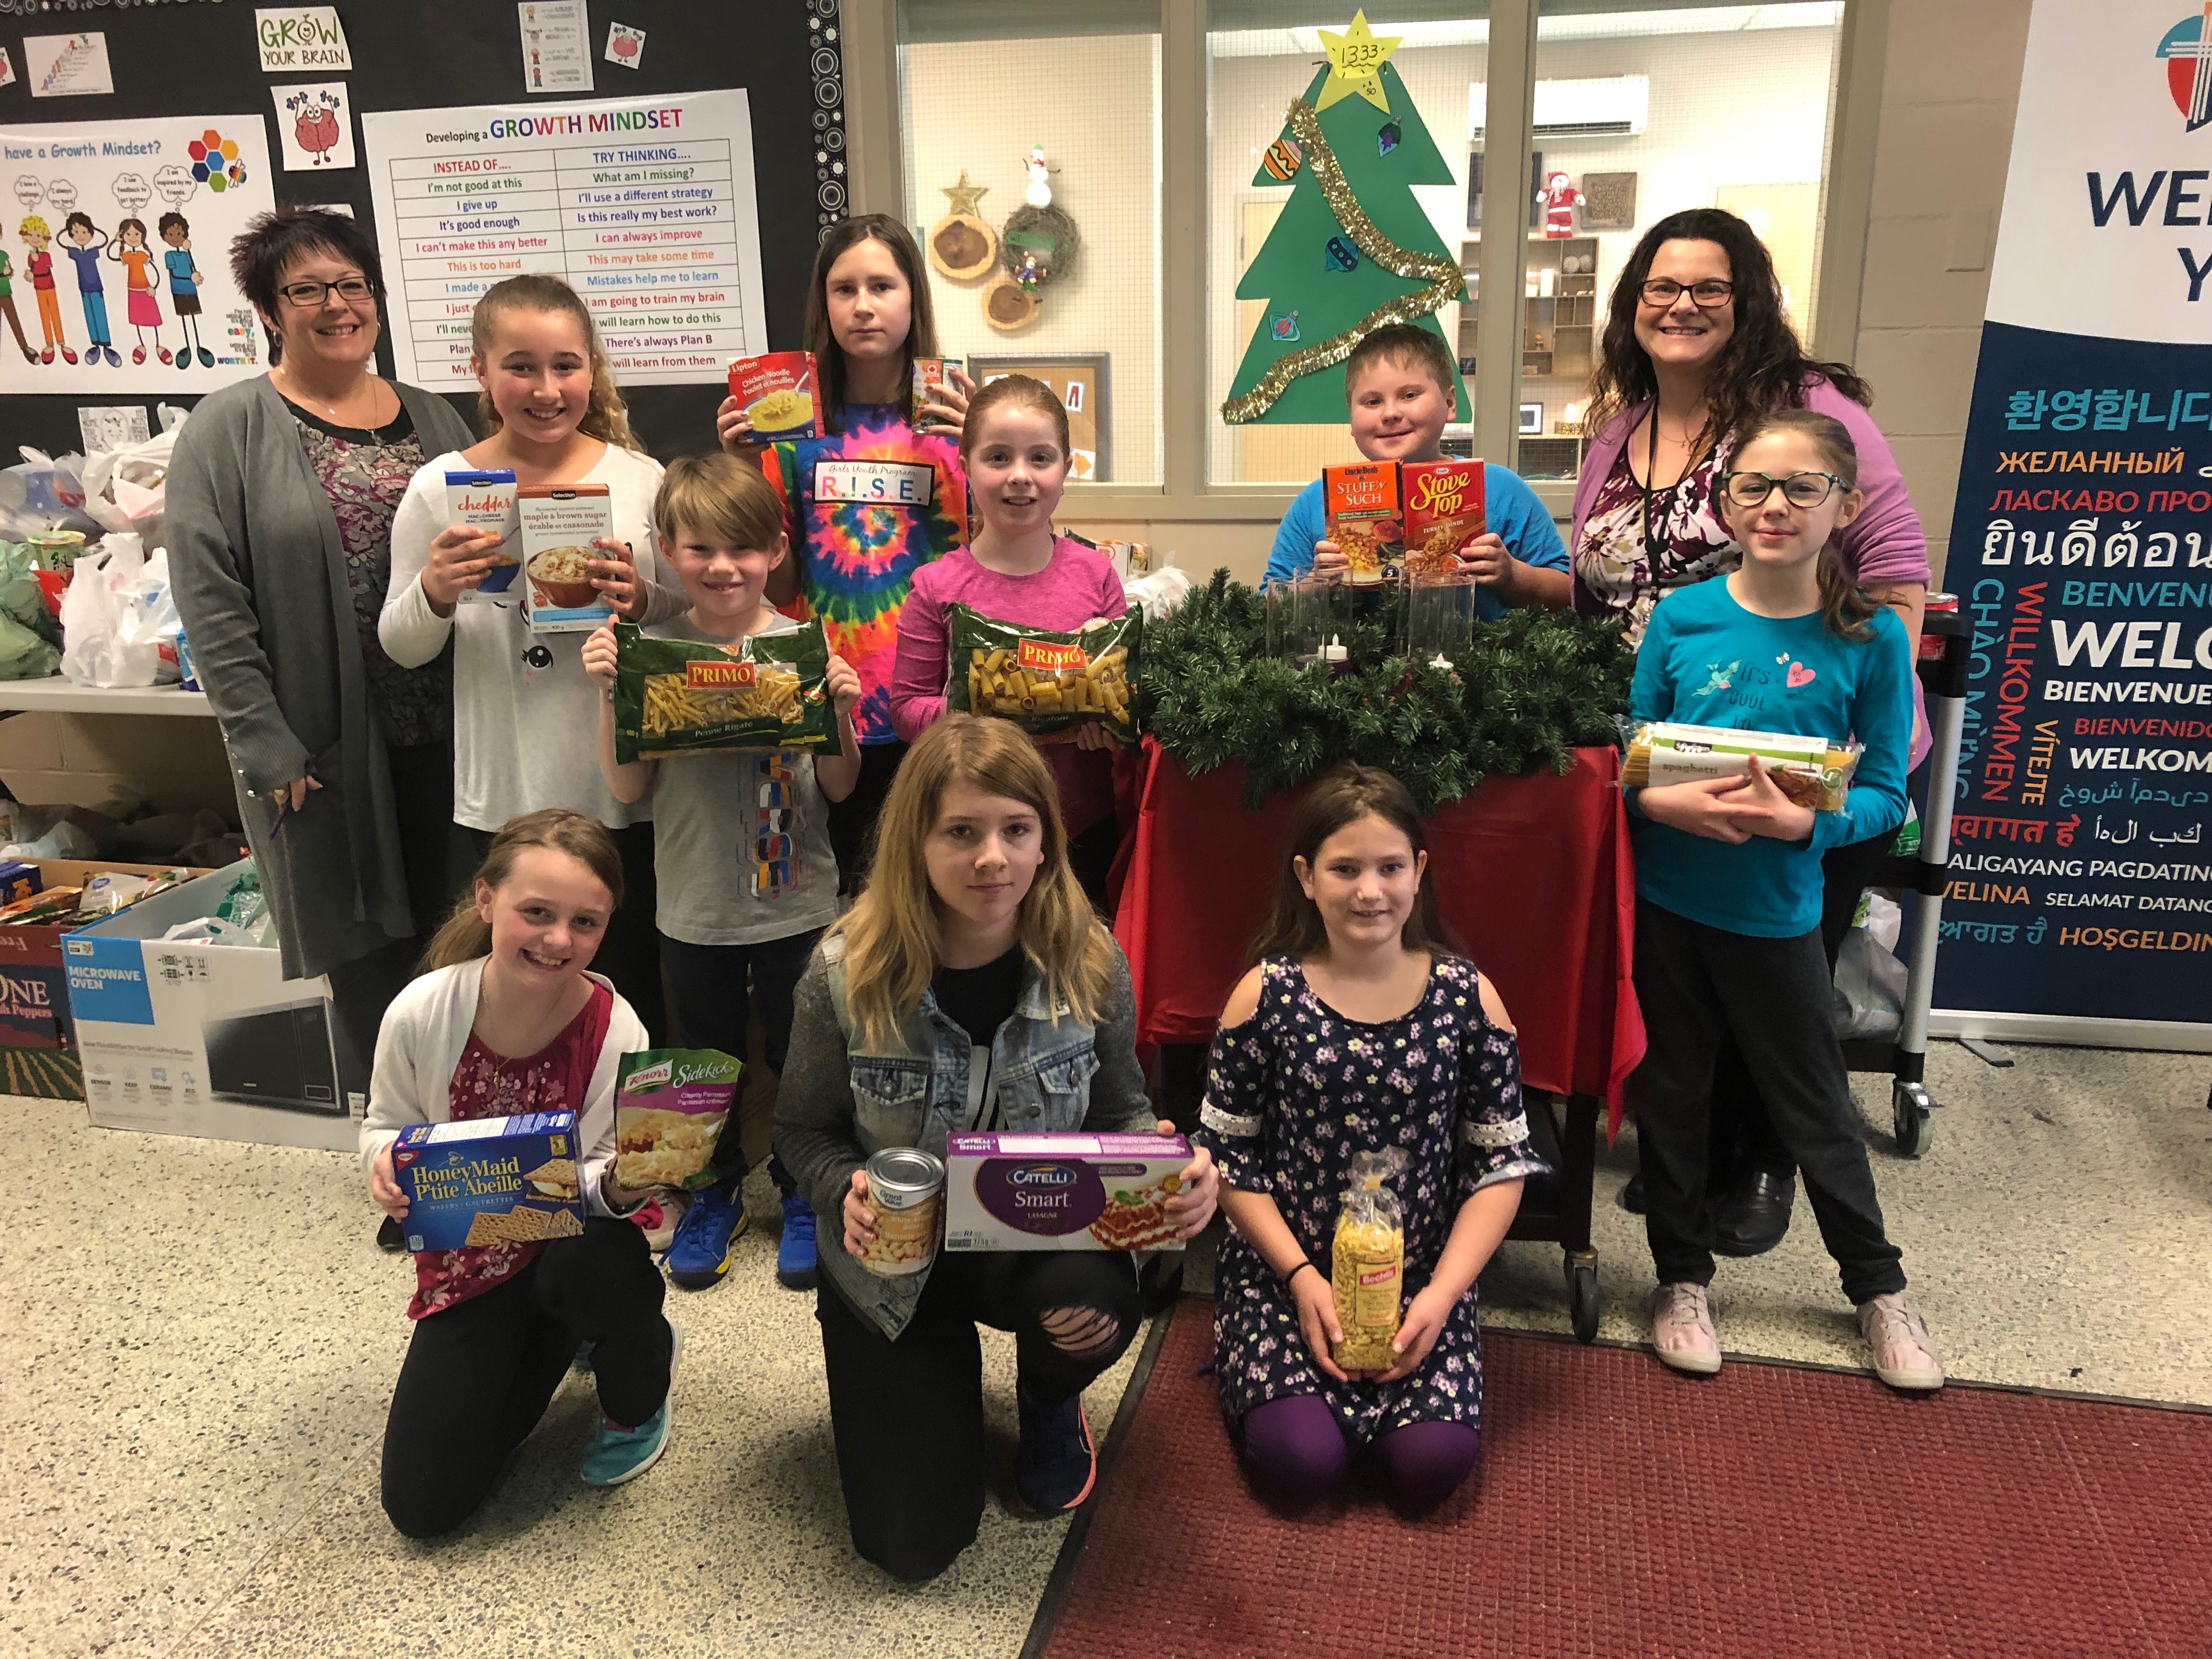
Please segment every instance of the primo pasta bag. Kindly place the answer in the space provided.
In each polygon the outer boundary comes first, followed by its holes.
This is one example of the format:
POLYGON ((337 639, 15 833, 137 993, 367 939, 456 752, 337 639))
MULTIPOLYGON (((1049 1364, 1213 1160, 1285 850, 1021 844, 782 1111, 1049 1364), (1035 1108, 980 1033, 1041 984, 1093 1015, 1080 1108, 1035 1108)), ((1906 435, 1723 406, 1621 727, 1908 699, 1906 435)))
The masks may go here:
POLYGON ((1404 1249, 1402 1212, 1398 1196, 1382 1183, 1403 1173, 1407 1164, 1404 1152, 1395 1149, 1353 1155, 1351 1173, 1354 1184, 1345 1191, 1333 1245, 1331 1282, 1336 1313, 1344 1339, 1334 1347, 1334 1361, 1345 1370, 1388 1370, 1400 1358, 1390 1348, 1401 1324, 1404 1249))
POLYGON ((1009 719, 1036 737, 1071 731, 1083 723, 1102 724, 1124 742, 1134 742, 1138 733, 1130 701, 1136 672, 1143 613, 1134 608, 1120 617, 1096 619, 1073 633, 1031 629, 994 620, 957 603, 947 607, 950 641, 947 696, 951 709, 1009 719))
POLYGON ((648 637, 635 624, 616 623, 617 664, 614 696, 616 750, 618 763, 701 751, 819 746, 830 741, 836 730, 835 711, 825 690, 830 653, 823 626, 817 620, 789 632, 750 636, 728 646, 648 637))

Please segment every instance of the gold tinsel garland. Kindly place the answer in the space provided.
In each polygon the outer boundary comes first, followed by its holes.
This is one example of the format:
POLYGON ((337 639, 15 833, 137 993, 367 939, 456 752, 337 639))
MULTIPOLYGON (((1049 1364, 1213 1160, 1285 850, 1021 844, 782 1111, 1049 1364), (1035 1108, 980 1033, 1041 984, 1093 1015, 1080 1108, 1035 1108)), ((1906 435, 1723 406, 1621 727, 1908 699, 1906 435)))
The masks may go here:
POLYGON ((1291 100, 1287 122, 1332 211, 1359 250, 1377 264, 1401 277, 1423 279, 1427 285, 1373 310, 1346 331, 1278 359, 1249 392, 1222 405, 1221 413, 1227 424, 1248 423, 1263 415, 1297 377, 1346 361, 1360 338, 1376 327, 1427 315, 1464 292, 1464 273, 1450 258, 1409 251, 1387 240, 1364 211, 1346 180, 1312 108, 1303 98, 1291 100))

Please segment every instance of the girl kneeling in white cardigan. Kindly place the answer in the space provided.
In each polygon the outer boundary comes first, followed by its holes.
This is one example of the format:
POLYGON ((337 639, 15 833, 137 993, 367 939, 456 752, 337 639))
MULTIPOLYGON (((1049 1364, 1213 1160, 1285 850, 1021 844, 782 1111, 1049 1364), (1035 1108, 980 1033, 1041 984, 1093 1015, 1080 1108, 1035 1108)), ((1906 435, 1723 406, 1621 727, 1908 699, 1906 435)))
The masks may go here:
POLYGON ((489 1492, 507 1456, 535 1427, 581 1344, 591 1342, 603 1422, 581 1467, 586 1483, 611 1486, 645 1472, 665 1448, 668 1388, 682 1340, 661 1311, 663 1285, 640 1227, 622 1217, 645 1196, 614 1182, 616 1068, 622 1054, 649 1046, 639 1018, 603 977, 586 971, 622 894, 621 857, 606 830, 580 812, 550 808, 514 818, 496 834, 471 890, 428 948, 422 973, 392 1001, 382 1022, 361 1152, 372 1198, 403 1224, 409 1204, 394 1182, 392 1143, 408 1125, 567 1109, 578 1114, 579 1176, 587 1218, 581 1236, 417 1254, 413 1336, 389 1412, 382 1458, 382 1503, 394 1526, 410 1537, 428 1537, 459 1526, 489 1492))

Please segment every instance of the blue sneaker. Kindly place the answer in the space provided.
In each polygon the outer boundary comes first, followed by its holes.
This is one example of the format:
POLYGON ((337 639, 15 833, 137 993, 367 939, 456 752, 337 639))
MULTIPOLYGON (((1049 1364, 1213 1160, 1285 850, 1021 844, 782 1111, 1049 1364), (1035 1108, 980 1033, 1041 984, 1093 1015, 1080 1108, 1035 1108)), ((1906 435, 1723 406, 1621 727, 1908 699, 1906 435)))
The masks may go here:
POLYGON ((1096 1449, 1079 1395, 1050 1404, 1041 1401, 1018 1381, 1019 1438, 1013 1467, 1017 1496, 1028 1510, 1040 1517, 1054 1516, 1082 1504, 1094 1490, 1097 1468, 1096 1449))
MULTIPOLYGON (((665 1449, 668 1437, 671 1400, 665 1400, 663 1405, 647 1423, 635 1428, 621 1428, 605 1418, 583 1460, 580 1474, 586 1484, 600 1487, 617 1486, 641 1476, 656 1462, 665 1449)), ((684 1345, 683 1330, 671 1321, 670 1395, 684 1345)))
POLYGON ((814 1288, 817 1279, 817 1216, 808 1200, 794 1194, 782 1198, 783 1225, 777 1255, 776 1278, 787 1288, 801 1291, 814 1288))
POLYGON ((694 1194, 665 1258, 672 1282, 686 1289, 710 1288, 722 1281, 728 1271, 732 1244, 746 1231, 747 1220, 741 1200, 713 1186, 694 1194))

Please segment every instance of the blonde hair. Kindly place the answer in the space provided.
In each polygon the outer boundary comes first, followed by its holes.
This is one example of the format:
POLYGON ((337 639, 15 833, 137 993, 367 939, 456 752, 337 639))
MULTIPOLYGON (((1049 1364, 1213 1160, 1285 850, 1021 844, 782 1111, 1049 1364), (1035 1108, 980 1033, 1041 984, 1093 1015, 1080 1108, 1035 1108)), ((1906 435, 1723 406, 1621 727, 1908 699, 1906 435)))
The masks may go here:
POLYGON ((24 217, 19 227, 19 236, 27 240, 33 236, 51 238, 52 234, 50 227, 43 216, 34 214, 24 217))
MULTIPOLYGON (((479 364, 489 364, 495 318, 508 308, 566 313, 574 318, 585 336, 591 368, 592 385, 586 410, 577 428, 586 434, 631 451, 643 451, 629 424, 626 409, 611 372, 595 324, 580 296, 562 278, 540 273, 529 273, 504 279, 485 292, 474 307, 471 320, 471 353, 479 364)), ((488 434, 499 433, 504 425, 488 389, 479 392, 478 411, 488 434)))
POLYGON ((566 808, 549 808, 511 818, 494 836, 482 865, 446 922, 433 937, 416 969, 421 975, 489 954, 492 928, 478 912, 476 893, 478 884, 495 890, 509 878, 522 851, 539 847, 567 854, 582 862, 609 891, 611 908, 619 908, 623 897, 623 866, 618 849, 607 830, 595 820, 566 808))
POLYGON ((843 939, 848 1002, 856 1030, 872 1044, 889 1044, 915 1012, 939 963, 940 928, 924 850, 948 790, 957 783, 1030 806, 1040 820, 1043 859, 1016 917, 1016 939, 1042 976, 1048 1000, 1065 1004, 1076 1019, 1094 1025, 1112 978, 1115 948, 1070 868, 1054 777, 1029 738, 1008 721, 951 713, 933 725, 908 752, 882 808, 869 883, 850 911, 831 931, 843 939))
POLYGON ((781 504, 759 466, 718 451, 708 454, 680 457, 667 465, 653 504, 653 519, 664 553, 681 540, 686 530, 712 538, 720 546, 772 551, 786 528, 781 504))

